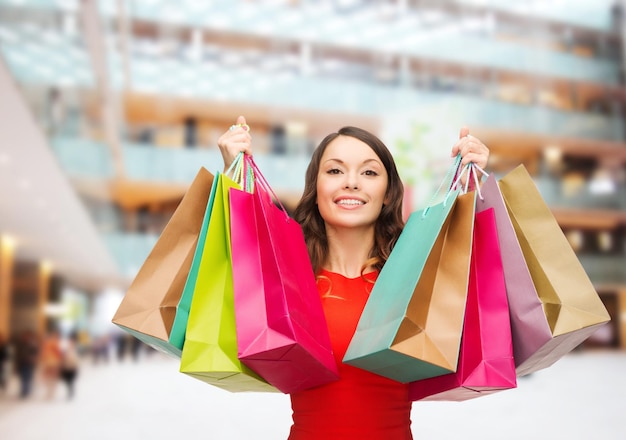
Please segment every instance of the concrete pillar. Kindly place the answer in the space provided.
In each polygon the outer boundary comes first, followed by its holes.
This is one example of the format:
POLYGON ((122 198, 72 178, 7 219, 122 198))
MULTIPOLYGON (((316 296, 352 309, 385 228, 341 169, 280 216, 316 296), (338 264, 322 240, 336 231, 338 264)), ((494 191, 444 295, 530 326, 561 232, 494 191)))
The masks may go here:
POLYGON ((6 236, 0 236, 0 333, 9 339, 11 336, 11 327, 10 323, 11 315, 11 306, 13 279, 13 269, 15 245, 12 239, 6 236))
POLYGON ((37 284, 37 321, 36 326, 38 334, 42 335, 46 333, 47 329, 47 321, 46 306, 48 302, 50 290, 51 268, 50 264, 46 262, 40 262, 39 266, 37 284))
POLYGON ((617 292, 617 297, 618 309, 616 318, 617 322, 617 328, 619 340, 620 348, 626 350, 626 289, 622 289, 617 292))

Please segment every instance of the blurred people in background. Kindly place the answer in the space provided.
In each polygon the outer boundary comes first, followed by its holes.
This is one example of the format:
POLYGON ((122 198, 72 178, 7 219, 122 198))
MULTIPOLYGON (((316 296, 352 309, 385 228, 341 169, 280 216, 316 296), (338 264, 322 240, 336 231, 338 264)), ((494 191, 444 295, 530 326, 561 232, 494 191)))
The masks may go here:
POLYGON ((115 339, 115 343, 117 360, 120 361, 124 360, 129 346, 132 342, 132 336, 125 334, 118 334, 115 339))
POLYGON ((79 361, 78 334, 72 333, 64 342, 62 348, 62 353, 60 373, 60 378, 66 386, 68 399, 73 399, 75 392, 75 382, 79 369, 79 361))
POLYGON ((22 332, 17 339, 15 349, 15 366, 20 382, 20 397, 25 398, 31 395, 34 376, 39 356, 40 346, 39 341, 34 331, 29 329, 22 332))
POLYGON ((7 375, 6 366, 9 359, 9 343, 7 339, 4 334, 0 333, 0 392, 6 392, 7 384, 7 375))
POLYGON ((56 387, 59 380, 62 356, 60 343, 61 343, 59 332, 57 330, 53 330, 48 333, 41 350, 41 372, 44 385, 46 389, 46 397, 49 399, 53 398, 56 387))
POLYGON ((193 148, 197 146, 198 140, 198 122, 196 118, 192 116, 186 117, 183 122, 184 124, 184 145, 188 148, 193 148))
POLYGON ((65 104, 61 90, 53 86, 48 93, 47 112, 46 116, 47 118, 46 122, 48 127, 48 134, 52 137, 59 134, 62 130, 66 115, 66 111, 65 104))
POLYGON ((109 357, 110 339, 108 335, 104 335, 95 338, 92 347, 92 352, 94 364, 99 364, 102 360, 105 364, 109 362, 109 357))
POLYGON ((141 351, 144 346, 144 345, 138 338, 132 337, 130 349, 131 351, 131 356, 133 360, 133 361, 137 362, 139 360, 141 351))

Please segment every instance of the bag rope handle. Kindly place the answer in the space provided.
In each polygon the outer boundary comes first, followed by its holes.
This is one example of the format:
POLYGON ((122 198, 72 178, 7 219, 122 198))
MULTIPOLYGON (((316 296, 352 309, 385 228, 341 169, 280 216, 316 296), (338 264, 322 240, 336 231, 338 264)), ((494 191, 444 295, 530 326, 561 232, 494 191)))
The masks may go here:
POLYGON ((452 188, 459 189, 462 194, 466 194, 469 189, 469 183, 470 179, 473 179, 475 189, 480 199, 480 200, 484 200, 480 188, 480 181, 478 176, 477 169, 482 174, 480 178, 484 175, 484 176, 489 177, 489 174, 483 170, 480 166, 472 162, 465 165, 464 170, 461 172, 452 185, 452 188), (466 180, 464 188, 459 186, 461 177, 467 169, 468 171, 468 177, 466 180))
POLYGON ((288 220, 292 220, 290 216, 282 203, 269 184, 269 183, 259 169, 251 155, 245 155, 245 160, 248 164, 250 168, 252 174, 255 181, 259 183, 258 186, 271 196, 278 204, 288 220))
MULTIPOLYGON (((455 158, 454 162, 448 169, 438 188, 434 193, 423 212, 422 213, 422 218, 425 218, 433 203, 436 197, 438 196, 446 182, 450 182, 459 171, 459 167, 462 159, 459 153, 455 158)), ((453 191, 453 184, 449 184, 447 192, 443 202, 445 207, 447 203, 449 196, 453 191)), ((463 174, 464 170, 462 170, 460 174, 463 174)))
POLYGON ((251 193, 254 191, 254 175, 249 165, 245 160, 245 153, 239 152, 229 167, 224 173, 226 175, 232 178, 234 182, 238 184, 244 191, 251 193))

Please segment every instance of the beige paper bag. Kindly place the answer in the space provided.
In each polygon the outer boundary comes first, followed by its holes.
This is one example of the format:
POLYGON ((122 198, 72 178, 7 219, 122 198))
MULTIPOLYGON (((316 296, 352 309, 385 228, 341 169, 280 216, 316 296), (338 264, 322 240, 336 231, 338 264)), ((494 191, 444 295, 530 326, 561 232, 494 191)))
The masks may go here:
POLYGON ((176 311, 191 265, 214 178, 213 174, 204 168, 201 168, 130 286, 112 320, 114 324, 151 346, 170 355, 177 356, 181 350, 168 342, 176 311))
POLYGON ((502 178, 498 183, 538 296, 543 306, 545 320, 534 322, 536 326, 545 327, 547 322, 550 331, 543 340, 537 341, 535 353, 516 366, 518 375, 525 375, 551 365, 586 339, 602 325, 611 320, 608 313, 595 289, 549 208, 545 203, 526 169, 521 165, 502 178))

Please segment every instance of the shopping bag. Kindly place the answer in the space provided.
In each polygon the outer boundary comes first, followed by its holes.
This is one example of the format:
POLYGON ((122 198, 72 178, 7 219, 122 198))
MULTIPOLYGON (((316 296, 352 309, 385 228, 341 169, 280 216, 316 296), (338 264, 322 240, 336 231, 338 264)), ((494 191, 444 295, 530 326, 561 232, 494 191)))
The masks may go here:
MULTIPOLYGON (((462 401, 516 387, 516 374, 513 353, 507 294, 495 220, 494 209, 490 208, 476 213, 474 227, 473 247, 467 300, 457 372, 413 382, 409 386, 409 400, 431 400, 462 401)), ((478 197, 477 204, 481 204, 478 197)))
POLYGON ((169 355, 176 356, 180 353, 179 347, 170 343, 170 335, 177 309, 192 261, 214 179, 213 173, 201 168, 134 279, 112 319, 113 323, 150 346, 169 355))
POLYGON ((511 302, 512 323, 516 337, 515 341, 521 340, 515 351, 518 375, 524 375, 548 367, 581 343, 599 328, 610 320, 609 314, 558 224, 523 165, 521 165, 499 180, 499 186, 511 221, 521 248, 539 300, 542 305, 542 314, 533 313, 527 315, 515 302, 511 302))
POLYGON ((401 382, 410 382, 456 371, 467 293, 474 213, 474 193, 459 195, 458 189, 447 193, 443 201, 411 214, 394 248, 380 273, 367 302, 345 356, 343 362, 401 382))
POLYGON ((272 200, 272 190, 250 156, 246 156, 246 162, 253 171, 255 185, 252 193, 234 188, 230 190, 232 259, 236 324, 238 345, 238 357, 242 362, 284 393, 292 393, 324 384, 339 379, 338 371, 332 350, 326 322, 313 271, 302 232, 298 223, 289 216, 283 207, 276 206, 272 200))
POLYGON ((176 309, 175 317, 172 326, 169 339, 170 344, 174 353, 179 358, 182 354, 182 348, 184 343, 191 302, 197 279, 200 263, 208 229, 209 221, 213 206, 218 179, 214 179, 213 183, 207 204, 202 224, 194 252, 192 261, 182 293, 176 309))
POLYGON ((477 201, 476 211, 480 212, 487 209, 493 209, 496 221, 509 307, 514 354, 518 377, 529 367, 527 361, 535 362, 530 358, 540 350, 543 345, 553 337, 545 315, 542 302, 539 297, 527 265, 520 245, 495 176, 491 174, 481 186, 482 199, 477 201))
POLYGON ((216 177, 218 181, 206 237, 190 307, 186 333, 180 363, 181 372, 210 384, 232 392, 251 391, 278 391, 258 375, 241 363, 237 357, 237 345, 234 308, 234 297, 230 246, 229 189, 239 185, 222 173, 217 173, 216 177))

